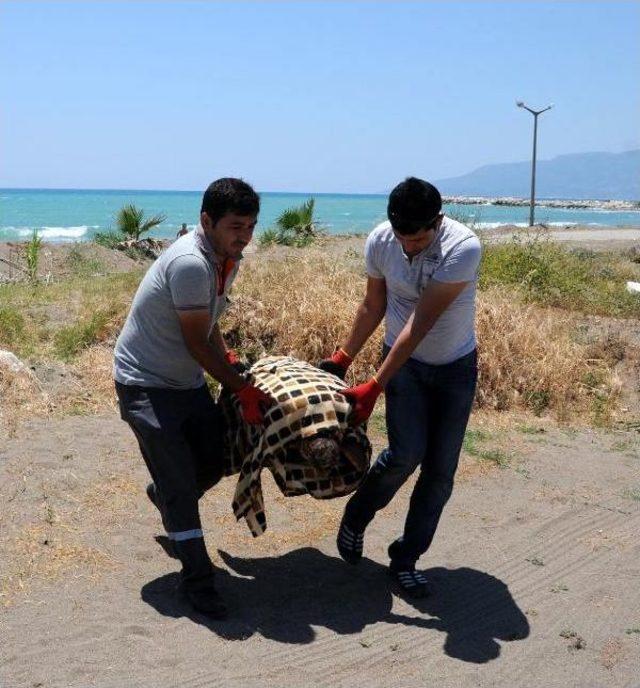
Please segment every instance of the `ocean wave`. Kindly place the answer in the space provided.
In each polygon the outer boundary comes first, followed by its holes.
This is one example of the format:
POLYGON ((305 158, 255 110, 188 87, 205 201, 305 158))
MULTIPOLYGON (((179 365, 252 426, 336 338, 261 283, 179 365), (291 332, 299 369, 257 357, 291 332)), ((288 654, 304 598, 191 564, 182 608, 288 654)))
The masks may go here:
MULTIPOLYGON (((525 227, 529 227, 529 222, 511 222, 507 220, 498 222, 479 222, 474 224, 473 226, 479 229, 492 229, 504 226, 525 227)), ((543 222, 539 223, 546 225, 544 226, 563 227, 581 225, 590 225, 599 226, 598 223, 562 222, 558 221, 552 222, 543 222)))
POLYGON ((474 227, 480 229, 492 229, 506 225, 520 227, 525 227, 529 226, 528 223, 518 222, 510 222, 507 220, 503 221, 495 222, 478 222, 473 224, 474 227))
MULTIPOLYGON (((86 225, 80 226, 59 227, 51 226, 44 226, 40 228, 37 228, 39 236, 43 239, 68 238, 80 238, 84 236, 90 228, 86 225)), ((33 228, 19 228, 17 234, 21 237, 30 237, 33 232, 33 228)))

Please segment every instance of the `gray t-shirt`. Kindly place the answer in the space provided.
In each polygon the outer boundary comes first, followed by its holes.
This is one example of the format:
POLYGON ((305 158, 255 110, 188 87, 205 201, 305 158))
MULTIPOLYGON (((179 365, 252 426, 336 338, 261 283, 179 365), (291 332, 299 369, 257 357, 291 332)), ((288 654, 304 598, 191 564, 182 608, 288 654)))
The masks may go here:
POLYGON ((469 283, 458 296, 441 315, 413 353, 411 357, 425 363, 439 365, 449 363, 471 352, 476 347, 475 328, 475 300, 478 271, 481 255, 481 246, 478 237, 466 226, 445 216, 431 245, 409 260, 393 233, 390 222, 381 223, 369 234, 365 247, 366 268, 368 275, 374 278, 385 279, 387 292, 387 303, 385 321, 385 344, 392 346, 415 308, 422 292, 431 279, 441 282, 465 282, 469 283))
POLYGON ((153 264, 140 283, 124 326, 115 346, 113 374, 115 380, 123 384, 157 388, 188 389, 196 388, 204 384, 204 374, 201 366, 190 354, 183 337, 177 311, 186 310, 209 309, 212 326, 217 322, 228 303, 228 293, 239 266, 234 264, 222 290, 219 294, 219 262, 201 226, 195 230, 177 239, 153 264))

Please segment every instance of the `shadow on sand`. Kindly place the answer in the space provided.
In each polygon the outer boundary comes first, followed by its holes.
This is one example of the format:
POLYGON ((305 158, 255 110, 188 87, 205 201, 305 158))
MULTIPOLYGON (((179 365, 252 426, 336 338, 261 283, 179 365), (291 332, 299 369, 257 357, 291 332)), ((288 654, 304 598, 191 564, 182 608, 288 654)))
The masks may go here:
POLYGON ((176 592, 178 573, 168 574, 145 584, 141 591, 141 598, 163 615, 176 618, 187 617, 225 639, 242 640, 256 633, 278 642, 297 644, 311 643, 316 635, 313 626, 322 626, 342 635, 360 633, 368 625, 381 622, 421 628, 446 634, 444 649, 448 655, 467 662, 483 663, 499 657, 500 646, 497 640, 508 641, 526 638, 530 632, 527 619, 514 601, 505 584, 489 574, 469 568, 450 569, 435 568, 424 571, 431 583, 430 597, 417 600, 403 598, 418 614, 412 616, 392 612, 392 583, 383 565, 364 558, 357 567, 351 567, 338 558, 329 556, 313 548, 301 548, 278 557, 236 558, 222 551, 218 552, 230 571, 217 570, 217 587, 229 606, 229 620, 217 621, 193 611, 185 599, 176 592))

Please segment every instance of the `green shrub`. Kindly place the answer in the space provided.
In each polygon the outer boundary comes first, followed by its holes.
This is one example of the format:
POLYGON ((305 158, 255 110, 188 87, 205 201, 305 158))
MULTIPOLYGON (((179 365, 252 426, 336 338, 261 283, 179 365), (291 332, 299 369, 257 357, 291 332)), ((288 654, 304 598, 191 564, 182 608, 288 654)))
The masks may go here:
POLYGON ((54 334, 54 350, 57 356, 65 361, 70 361, 82 350, 102 340, 107 323, 112 318, 112 313, 108 311, 97 311, 88 320, 76 322, 72 325, 61 328, 54 334))
POLYGON ((276 226, 263 231, 258 240, 260 246, 267 246, 276 244, 300 248, 308 246, 315 242, 320 234, 316 222, 313 217, 315 201, 312 197, 299 206, 284 210, 276 221, 276 226))
POLYGON ((112 249, 116 248, 117 244, 123 240, 122 235, 112 231, 107 232, 97 232, 94 236, 93 240, 96 244, 112 249))
POLYGON ((158 214, 146 220, 144 218, 144 211, 131 203, 122 207, 118 212, 116 219, 116 223, 119 230, 125 239, 132 239, 136 241, 140 239, 141 235, 165 221, 167 216, 164 214, 158 214))
POLYGON ((264 247, 273 245, 281 242, 278 241, 279 236, 278 231, 274 228, 268 228, 263 231, 258 237, 258 244, 264 247))
POLYGON ((511 287, 527 301, 593 314, 629 317, 640 317, 640 298, 626 291, 626 281, 638 279, 638 270, 632 262, 619 255, 584 250, 570 251, 555 243, 544 239, 527 239, 485 245, 480 273, 479 287, 483 289, 498 285, 511 287))
POLYGON ((11 347, 23 336, 25 328, 25 319, 21 312, 11 307, 0 307, 0 345, 11 347))
POLYGON ((68 253, 66 257, 66 261, 74 275, 83 276, 90 276, 105 269, 101 261, 95 258, 87 257, 78 246, 73 246, 68 253))
POLYGON ((38 278, 37 275, 40 257, 40 253, 42 246, 42 239, 38 234, 38 229, 33 229, 32 237, 27 243, 25 249, 25 257, 27 265, 27 270, 30 282, 36 282, 38 278))

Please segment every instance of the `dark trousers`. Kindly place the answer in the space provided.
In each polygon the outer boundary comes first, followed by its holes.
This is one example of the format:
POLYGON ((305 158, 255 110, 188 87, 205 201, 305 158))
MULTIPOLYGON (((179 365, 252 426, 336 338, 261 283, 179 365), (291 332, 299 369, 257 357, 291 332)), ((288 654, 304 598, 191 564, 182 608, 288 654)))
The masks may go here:
POLYGON ((390 545, 391 566, 397 568, 412 567, 431 544, 443 509, 451 494, 460 453, 474 397, 477 377, 477 352, 473 352, 449 364, 432 366, 410 358, 389 382, 386 388, 386 416, 389 446, 381 453, 345 509, 345 521, 355 530, 363 532, 378 510, 384 508, 419 465, 421 469, 411 497, 403 535, 390 545))
POLYGON ((205 546, 198 507, 198 499, 223 476, 223 424, 221 414, 210 395, 206 386, 190 390, 176 390, 125 385, 115 382, 122 417, 131 427, 138 441, 139 447, 155 486, 156 500, 167 535, 173 542, 175 552, 183 565, 182 576, 186 587, 196 590, 212 584, 213 568, 205 546))

